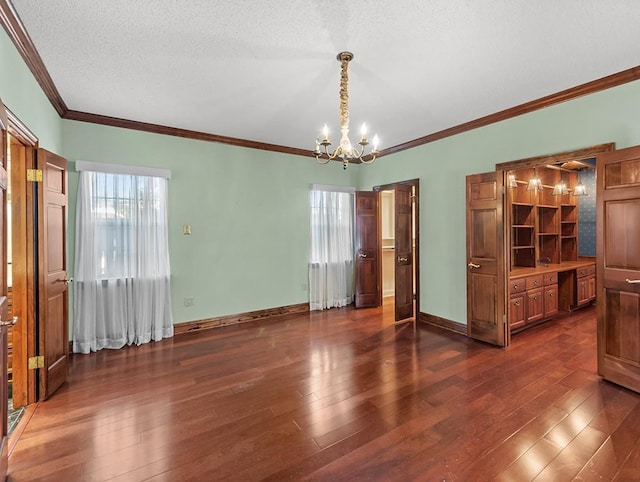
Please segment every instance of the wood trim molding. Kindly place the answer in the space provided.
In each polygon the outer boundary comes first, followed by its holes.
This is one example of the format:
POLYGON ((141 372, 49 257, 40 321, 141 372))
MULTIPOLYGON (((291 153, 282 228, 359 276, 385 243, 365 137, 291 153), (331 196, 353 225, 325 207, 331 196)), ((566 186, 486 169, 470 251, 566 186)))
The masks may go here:
POLYGON ((64 117, 68 110, 67 107, 59 93, 31 39, 25 28, 11 4, 6 0, 0 0, 0 22, 28 67, 41 87, 51 103, 60 116, 64 117))
POLYGON ((32 131, 28 129, 24 123, 8 109, 6 109, 9 123, 9 127, 8 130, 10 134, 26 146, 34 147, 38 147, 38 139, 32 131))
POLYGON ((467 325, 433 315, 428 313, 420 312, 419 315, 419 321, 449 331, 466 336, 467 336, 467 325))
POLYGON ((615 143, 606 143, 598 145, 560 153, 544 155, 496 164, 496 170, 509 170, 517 168, 522 168, 540 166, 541 164, 566 162, 583 160, 594 157, 598 154, 615 150, 615 143))
POLYGON ((7 130, 9 125, 8 118, 7 108, 4 105, 1 98, 0 99, 0 130, 7 130))
POLYGON ((574 87, 492 114, 449 128, 428 135, 381 151, 380 156, 399 152, 485 126, 522 115, 573 99, 601 91, 640 79, 640 65, 632 68, 574 87))
POLYGON ((69 110, 63 118, 65 119, 116 127, 191 139, 226 144, 236 146, 295 155, 303 156, 311 158, 311 150, 283 146, 236 138, 160 125, 113 117, 77 111, 73 110, 69 110))
POLYGON ((174 324, 174 335, 179 335, 225 326, 269 319, 286 315, 306 313, 310 311, 308 303, 296 304, 273 308, 249 312, 206 319, 174 324))

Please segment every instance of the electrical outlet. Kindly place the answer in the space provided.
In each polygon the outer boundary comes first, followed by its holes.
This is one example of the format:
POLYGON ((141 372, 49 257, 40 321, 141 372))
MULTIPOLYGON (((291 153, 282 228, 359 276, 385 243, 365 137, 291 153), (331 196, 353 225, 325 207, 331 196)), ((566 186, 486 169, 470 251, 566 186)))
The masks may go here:
POLYGON ((194 304, 194 298, 190 297, 186 297, 188 298, 184 298, 184 306, 186 307, 193 306, 194 304))

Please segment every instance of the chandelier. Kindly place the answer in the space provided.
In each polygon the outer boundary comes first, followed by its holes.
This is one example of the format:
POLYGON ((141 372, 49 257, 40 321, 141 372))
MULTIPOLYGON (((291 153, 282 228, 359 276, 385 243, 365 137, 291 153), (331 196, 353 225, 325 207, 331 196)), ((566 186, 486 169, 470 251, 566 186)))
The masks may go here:
POLYGON ((331 143, 328 137, 329 133, 327 125, 325 123, 322 133, 322 139, 316 139, 316 147, 313 153, 317 161, 321 164, 325 164, 334 159, 341 158, 343 162, 343 169, 347 168, 349 162, 357 161, 367 164, 373 163, 379 153, 378 148, 379 140, 376 134, 373 139, 373 149, 367 154, 365 153, 366 147, 369 143, 367 137, 367 131, 366 124, 363 123, 360 134, 359 148, 352 145, 348 137, 349 129, 348 90, 348 64, 354 57, 351 52, 342 52, 337 55, 337 59, 341 64, 340 87, 340 107, 341 137, 339 145, 331 152, 328 150, 331 143))

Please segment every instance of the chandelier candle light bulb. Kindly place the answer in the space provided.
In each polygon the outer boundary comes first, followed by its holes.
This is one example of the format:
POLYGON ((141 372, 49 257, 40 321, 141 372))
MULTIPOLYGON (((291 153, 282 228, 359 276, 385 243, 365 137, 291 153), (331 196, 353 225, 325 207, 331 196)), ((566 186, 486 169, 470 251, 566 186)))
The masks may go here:
POLYGON ((378 149, 379 139, 376 134, 373 139, 373 148, 370 153, 365 154, 365 148, 369 143, 367 137, 367 125, 363 123, 360 131, 361 137, 358 143, 360 148, 352 146, 348 136, 349 129, 348 92, 348 64, 353 58, 353 54, 349 52, 342 52, 337 55, 337 59, 341 62, 340 91, 340 103, 341 137, 339 146, 331 153, 328 148, 331 144, 327 125, 325 124, 322 131, 322 140, 316 139, 316 147, 313 154, 319 164, 325 164, 334 159, 339 158, 343 160, 343 169, 347 168, 349 162, 359 162, 367 164, 373 163, 379 153, 378 149))

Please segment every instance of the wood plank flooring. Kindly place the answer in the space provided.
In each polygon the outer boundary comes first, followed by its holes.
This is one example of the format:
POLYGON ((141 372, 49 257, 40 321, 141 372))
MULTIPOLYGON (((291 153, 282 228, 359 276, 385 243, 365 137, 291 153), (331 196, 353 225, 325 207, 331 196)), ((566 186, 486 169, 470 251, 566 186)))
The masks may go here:
POLYGON ((640 480, 640 395, 599 379, 596 373, 595 309, 589 308, 516 335, 509 349, 496 348, 429 326, 393 325, 391 307, 365 310, 337 309, 183 335, 145 346, 72 357, 69 382, 35 410, 9 457, 9 481, 172 481, 265 480, 498 481, 640 480))

